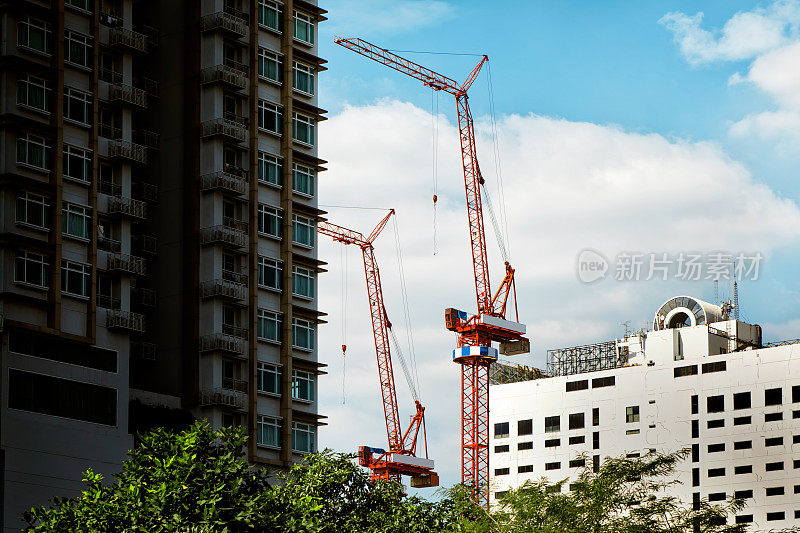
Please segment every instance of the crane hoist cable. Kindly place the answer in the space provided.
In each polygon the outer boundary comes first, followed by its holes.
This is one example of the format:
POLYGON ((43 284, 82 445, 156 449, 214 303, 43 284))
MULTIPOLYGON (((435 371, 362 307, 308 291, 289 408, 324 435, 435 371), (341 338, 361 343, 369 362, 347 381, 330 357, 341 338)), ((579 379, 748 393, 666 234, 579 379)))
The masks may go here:
POLYGON ((340 243, 340 260, 342 276, 341 290, 342 314, 341 312, 342 330, 341 332, 342 338, 342 405, 346 404, 346 369, 347 325, 347 306, 348 284, 347 251, 346 244, 340 243))
MULTIPOLYGON (((416 383, 416 390, 419 391, 419 381, 413 335, 413 330, 411 326, 410 313, 403 261, 402 252, 399 235, 398 218, 396 212, 393 221, 395 238, 396 250, 400 284, 403 308, 404 318, 406 326, 406 335, 409 348, 409 352, 411 363, 411 376, 416 383)), ((413 384, 409 383, 412 389, 414 389, 413 384)), ((418 397, 414 398, 419 401, 418 397)))
POLYGON ((437 240, 437 218, 438 196, 438 157, 439 125, 438 92, 431 88, 431 96, 432 134, 432 160, 433 196, 433 255, 436 255, 438 251, 437 240))
POLYGON ((508 229, 507 208, 504 191, 502 171, 499 144, 499 137, 497 131, 497 125, 494 101, 494 95, 491 71, 491 63, 487 62, 487 75, 488 97, 492 130, 494 159, 496 172, 500 218, 502 233, 505 237, 505 247, 507 254, 503 260, 510 261, 511 255, 510 238, 508 229))

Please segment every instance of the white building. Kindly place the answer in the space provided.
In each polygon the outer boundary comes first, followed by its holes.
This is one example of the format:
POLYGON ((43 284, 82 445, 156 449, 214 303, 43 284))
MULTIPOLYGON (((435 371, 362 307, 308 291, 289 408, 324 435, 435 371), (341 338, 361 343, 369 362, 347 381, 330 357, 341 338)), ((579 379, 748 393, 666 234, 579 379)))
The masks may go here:
POLYGON ((616 341, 549 352, 550 377, 490 386, 491 468, 491 503, 506 490, 543 477, 555 481, 578 476, 584 459, 596 466, 606 457, 691 448, 691 456, 681 464, 676 494, 686 501, 720 501, 735 495, 745 497, 747 505, 734 520, 750 524, 755 529, 778 529, 794 525, 800 513, 800 340, 769 346, 761 345, 761 327, 729 319, 726 309, 689 297, 674 297, 656 312, 652 330, 616 341))

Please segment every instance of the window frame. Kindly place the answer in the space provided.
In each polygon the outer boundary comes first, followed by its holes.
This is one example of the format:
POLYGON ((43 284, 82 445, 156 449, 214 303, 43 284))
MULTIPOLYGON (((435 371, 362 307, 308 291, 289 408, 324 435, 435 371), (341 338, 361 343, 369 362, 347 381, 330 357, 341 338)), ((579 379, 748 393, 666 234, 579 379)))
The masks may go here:
POLYGON ((292 344, 293 348, 299 349, 304 351, 313 352, 316 345, 316 324, 312 321, 296 317, 292 317, 292 344), (298 344, 298 330, 303 330, 306 334, 308 339, 310 339, 310 346, 306 346, 298 344))
POLYGON ((640 423, 640 406, 626 406, 626 423, 640 423))
POLYGON ((283 214, 283 210, 271 205, 260 203, 258 206, 258 211, 257 215, 258 221, 257 231, 261 235, 280 240, 282 238, 283 214), (267 221, 274 218, 275 223, 276 233, 269 233, 267 229, 269 225, 267 221))
POLYGON ((84 127, 90 127, 92 118, 93 94, 70 87, 64 87, 64 103, 62 117, 64 120, 84 127), (76 102, 78 105, 82 105, 83 118, 76 118, 67 114, 72 111, 72 104, 76 102))
POLYGON ((257 415, 256 434, 256 442, 257 446, 268 448, 279 449, 281 448, 282 428, 282 418, 259 414, 257 415), (266 437, 269 429, 275 429, 276 438, 276 444, 272 444, 266 441, 266 437))
POLYGON ((309 115, 292 111, 292 140, 308 147, 314 147, 316 143, 316 119, 309 115), (302 138, 299 137, 300 126, 303 126, 306 132, 306 136, 302 138))
POLYGON ((262 308, 257 308, 257 324, 256 324, 257 340, 272 343, 278 344, 282 343, 282 329, 283 317, 282 313, 262 308), (276 338, 271 338, 266 335, 268 324, 274 324, 276 333, 276 338), (263 326, 262 330, 262 320, 264 321, 263 326))
POLYGON ((91 207, 64 201, 62 204, 62 235, 79 240, 86 241, 90 240, 91 236, 92 214, 91 207), (69 230, 74 217, 80 217, 80 222, 82 226, 82 234, 71 233, 69 230))
POLYGON ((282 188, 283 174, 283 158, 263 151, 258 151, 258 181, 280 189, 282 188), (271 168, 275 169, 274 173, 276 176, 275 181, 269 179, 271 168))
POLYGON ((53 32, 50 23, 31 17, 25 17, 17 21, 17 47, 50 57, 52 56, 52 40, 53 32), (31 26, 42 33, 44 49, 43 51, 30 45, 31 26), (27 37, 26 42, 21 42, 21 37, 23 33, 20 28, 26 26, 25 34, 27 37))
POLYGON ((293 369, 291 379, 291 391, 292 399, 303 402, 312 403, 316 400, 316 375, 308 371, 293 369), (305 385, 305 396, 302 394, 303 390, 303 385, 305 385))
POLYGON ((49 290, 50 286, 50 263, 49 259, 46 255, 24 250, 20 250, 15 254, 14 275, 14 283, 36 288, 49 290), (35 269, 38 264, 40 277, 42 281, 41 283, 36 283, 28 279, 29 268, 33 265, 35 269), (22 269, 19 268, 22 263, 22 269))
POLYGON ((307 424, 295 421, 292 421, 292 447, 294 452, 305 453, 314 453, 316 450, 316 427, 311 424, 307 424), (300 434, 304 434, 310 441, 309 449, 302 449, 297 446, 299 439, 297 438, 300 434))
POLYGON ((313 16, 297 10, 294 10, 293 17, 293 27, 292 32, 293 39, 307 45, 314 45, 315 41, 315 24, 316 22, 313 16), (298 24, 304 25, 306 29, 306 35, 310 37, 310 41, 302 37, 298 36, 298 24))
POLYGON ((316 170, 312 167, 296 163, 292 163, 292 191, 298 194, 309 198, 313 198, 316 192, 316 170), (305 187, 301 186, 305 183, 305 187))
POLYGON ((265 80, 282 86, 282 75, 283 55, 264 47, 259 47, 258 52, 258 75, 259 79, 265 80), (274 63, 275 77, 270 77, 267 73, 267 67, 271 62, 274 63))
POLYGON ((273 134, 278 136, 282 136, 283 107, 263 99, 259 99, 258 104, 258 129, 265 132, 273 134), (267 123, 269 117, 275 125, 275 129, 269 129, 267 123))
POLYGON ((311 249, 316 245, 316 230, 317 232, 316 221, 312 218, 306 217, 301 215, 293 214, 292 217, 292 243, 304 247, 311 249), (298 229, 302 226, 307 231, 307 235, 309 238, 309 242, 298 241, 298 236, 299 232, 298 229))
POLYGON ((281 21, 284 9, 282 3, 269 0, 259 0, 257 8, 258 10, 257 16, 258 20, 258 25, 263 28, 273 31, 279 34, 282 34, 281 26, 282 27, 281 21), (269 9, 275 13, 275 18, 276 26, 271 26, 266 23, 266 14, 269 9))
POLYGON ((292 265, 292 295, 298 297, 305 299, 312 300, 316 297, 316 273, 313 269, 292 265), (305 279, 308 290, 307 292, 299 292, 302 288, 303 282, 305 279))
POLYGON ((61 293, 67 295, 84 299, 88 299, 91 291, 91 281, 92 265, 64 259, 61 260, 61 293), (71 289, 77 278, 80 286, 79 293, 71 289))
POLYGON ((278 364, 263 362, 259 361, 257 364, 257 393, 278 397, 282 396, 282 366, 278 364), (269 384, 273 385, 274 390, 269 390, 269 384))
POLYGON ((91 69, 90 61, 92 56, 93 41, 92 37, 72 30, 66 30, 64 36, 64 63, 85 70, 91 69), (73 43, 84 48, 85 64, 79 62, 72 57, 71 46, 73 43))
POLYGON ((16 196, 15 207, 15 223, 21 225, 41 230, 45 230, 49 232, 51 228, 50 198, 46 196, 26 191, 22 191, 16 196), (41 224, 40 224, 29 219, 30 211, 29 203, 37 206, 41 211, 41 224), (24 204, 24 212, 21 217, 20 210, 21 203, 24 204))
POLYGON ((71 145, 64 144, 64 148, 62 165, 63 171, 63 176, 68 179, 84 184, 91 184, 92 179, 93 161, 93 156, 91 150, 71 145), (81 172, 85 175, 85 179, 68 173, 71 167, 77 165, 81 168, 81 172), (70 164, 70 160, 78 160, 74 164, 70 164))
POLYGON ((17 137, 16 150, 16 164, 23 167, 33 169, 37 171, 50 173, 52 170, 52 164, 50 151, 52 147, 47 138, 26 132, 17 137), (42 166, 31 162, 31 148, 42 149, 42 166), (21 149, 24 149, 24 160, 20 160, 20 155, 21 149))
POLYGON ((17 78, 17 86, 16 105, 25 109, 48 115, 51 114, 52 83, 47 79, 28 74, 23 77, 17 78), (31 87, 42 90, 42 95, 43 107, 38 107, 30 103, 31 99, 31 87), (24 101, 20 98, 24 94, 24 101), (24 90, 21 89, 24 85, 24 90))
POLYGON ((302 94, 308 96, 314 96, 316 87, 315 77, 316 79, 316 69, 311 65, 301 62, 293 61, 293 89, 302 94), (303 76, 308 86, 310 86, 310 91, 300 88, 298 82, 303 76))
POLYGON ((283 261, 264 256, 258 256, 257 263, 257 283, 259 288, 281 292, 282 290, 283 261), (266 275, 268 270, 274 270, 275 285, 268 285, 266 282, 268 276, 266 275))

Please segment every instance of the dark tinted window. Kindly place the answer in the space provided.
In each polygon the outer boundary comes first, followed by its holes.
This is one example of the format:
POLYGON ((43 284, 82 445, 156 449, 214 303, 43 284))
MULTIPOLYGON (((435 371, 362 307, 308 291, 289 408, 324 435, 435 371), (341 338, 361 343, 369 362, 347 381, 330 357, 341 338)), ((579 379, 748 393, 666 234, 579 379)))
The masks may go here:
POLYGON ((518 421, 518 430, 517 435, 529 435, 533 433, 532 420, 528 419, 529 420, 522 420, 518 421))
POLYGON ((509 436, 509 422, 505 422, 501 423, 494 423, 494 438, 504 438, 509 436))
POLYGON ((716 361, 718 362, 706 363, 702 364, 702 374, 724 371, 726 370, 726 361, 716 361))
POLYGON ((716 396, 711 396, 707 398, 707 412, 709 413, 724 412, 724 395, 718 395, 716 396))
POLYGON ((765 390, 765 405, 778 405, 782 404, 782 388, 774 388, 765 390))
POLYGON ((56 337, 17 329, 12 329, 9 334, 9 350, 18 353, 92 368, 110 372, 117 372, 117 352, 112 350, 70 341, 56 337))
POLYGON ((499 445, 494 447, 494 452, 496 453, 500 453, 509 452, 510 448, 509 445, 499 445))
POLYGON ((751 396, 750 392, 743 392, 741 393, 735 393, 733 396, 733 405, 734 409, 746 409, 751 407, 751 396))
POLYGON ((569 430, 577 429, 581 429, 585 427, 584 413, 574 413, 569 415, 569 430))
POLYGON ((581 390, 585 390, 589 388, 589 384, 588 380, 578 380, 580 381, 566 382, 566 391, 568 392, 581 390))
POLYGON ((528 450, 533 449, 533 442, 528 441, 530 442, 522 442, 518 443, 517 448, 518 446, 518 450, 528 450))

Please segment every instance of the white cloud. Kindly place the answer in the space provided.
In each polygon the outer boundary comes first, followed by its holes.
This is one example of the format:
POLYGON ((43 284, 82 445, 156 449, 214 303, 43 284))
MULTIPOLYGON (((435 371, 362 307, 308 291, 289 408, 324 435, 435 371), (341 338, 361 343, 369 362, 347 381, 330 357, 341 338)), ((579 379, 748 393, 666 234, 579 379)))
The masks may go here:
POLYGON ((348 36, 395 34, 427 27, 433 26, 450 17, 455 10, 448 2, 441 0, 339 0, 336 5, 335 15, 326 26, 326 30, 336 33, 348 33, 348 36))
MULTIPOLYGON (((514 267, 516 271, 521 321, 529 323, 535 354, 521 361, 543 365, 545 349, 602 340, 620 335, 620 321, 631 319, 634 329, 644 325, 663 301, 677 293, 697 293, 707 289, 703 284, 624 283, 607 280, 588 286, 577 282, 574 259, 580 250, 589 246, 611 256, 621 251, 663 252, 700 250, 759 251, 765 254, 800 238, 800 210, 794 202, 779 197, 715 145, 627 132, 620 128, 541 117, 512 115, 498 123, 514 267)), ((431 452, 447 485, 458 481, 460 434, 460 381, 458 367, 450 361, 455 338, 443 328, 443 308, 452 306, 469 311, 475 307, 470 254, 468 248, 459 145, 456 126, 440 117, 438 255, 432 255, 432 172, 431 115, 412 104, 386 100, 370 106, 348 108, 331 118, 320 132, 323 157, 331 161, 329 172, 319 178, 322 204, 396 208, 404 264, 431 452)), ((331 270, 320 281, 320 308, 330 313, 329 324, 320 329, 321 358, 330 364, 330 375, 320 380, 321 413, 329 415, 330 425, 322 430, 320 444, 351 451, 364 444, 384 446, 386 441, 360 252, 351 248, 348 253, 348 275, 346 405, 342 405, 342 345, 341 247, 320 236, 320 254, 331 270)), ((404 324, 394 245, 393 227, 388 227, 375 243, 389 315, 402 340, 404 324)), ((368 233, 383 215, 381 211, 330 208, 329 220, 368 233)), ((478 151, 486 181, 494 185, 488 122, 477 119, 478 151)), ((399 369, 396 376, 402 421, 406 424, 413 405, 399 369)), ((489 234, 492 281, 497 284, 502 263, 489 234)))
POLYGON ((778 108, 753 113, 733 123, 730 128, 730 133, 735 136, 756 137, 775 142, 783 149, 800 148, 800 84, 800 36, 797 31, 800 24, 800 0, 780 0, 765 8, 757 8, 752 11, 737 13, 726 22, 720 31, 714 32, 701 28, 703 13, 690 16, 679 12, 667 13, 659 22, 670 30, 688 62, 694 65, 718 61, 751 60, 747 74, 735 73, 729 80, 729 85, 748 83, 770 96, 778 108))

